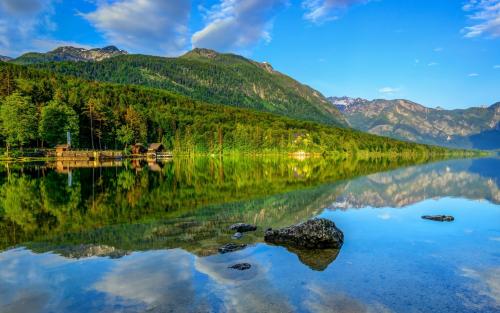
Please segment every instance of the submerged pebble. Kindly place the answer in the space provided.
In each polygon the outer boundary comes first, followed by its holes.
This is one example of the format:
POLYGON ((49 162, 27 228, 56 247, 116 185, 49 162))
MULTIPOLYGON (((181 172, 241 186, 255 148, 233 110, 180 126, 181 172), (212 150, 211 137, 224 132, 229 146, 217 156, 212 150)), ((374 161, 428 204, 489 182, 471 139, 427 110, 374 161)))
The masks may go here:
POLYGON ((254 231, 258 228, 254 225, 242 223, 237 223, 230 226, 229 229, 232 230, 236 231, 240 233, 245 232, 254 231))
POLYGON ((219 247, 218 251, 222 254, 236 251, 244 249, 247 245, 245 244, 239 244, 229 243, 219 247))
POLYGON ((242 233, 238 232, 237 232, 231 237, 234 239, 240 239, 243 235, 242 233))
POLYGON ((422 219, 432 220, 434 221, 438 221, 445 222, 443 221, 449 222, 454 221, 454 217, 453 216, 439 215, 425 215, 421 217, 423 218, 422 219))
POLYGON ((242 271, 247 270, 251 268, 251 264, 247 263, 238 263, 240 264, 236 264, 228 267, 229 268, 238 270, 242 271))

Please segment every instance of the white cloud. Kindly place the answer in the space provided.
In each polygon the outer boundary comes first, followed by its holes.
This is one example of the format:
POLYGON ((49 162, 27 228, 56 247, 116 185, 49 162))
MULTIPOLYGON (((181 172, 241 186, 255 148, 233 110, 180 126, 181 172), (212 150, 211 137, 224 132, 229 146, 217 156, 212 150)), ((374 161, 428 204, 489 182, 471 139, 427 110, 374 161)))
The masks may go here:
POLYGON ((303 0, 302 5, 306 12, 304 15, 304 18, 309 21, 318 24, 320 24, 326 21, 338 19, 338 15, 343 11, 349 7, 355 4, 363 4, 368 2, 371 0, 303 0))
POLYGON ((188 25, 191 7, 191 0, 178 0, 174 1, 158 0, 121 0, 113 2, 97 1, 97 9, 93 12, 80 14, 86 19, 99 31, 103 33, 108 43, 119 46, 134 52, 138 52, 167 55, 177 54, 186 48, 188 32, 188 25))
POLYGON ((494 65, 493 68, 496 69, 500 69, 500 65, 494 65))
POLYGON ((93 286, 96 291, 104 293, 110 300, 116 297, 117 301, 146 304, 147 308, 145 311, 153 311, 164 312, 170 307, 182 312, 188 312, 189 308, 196 311, 194 306, 196 296, 193 281, 193 273, 191 269, 193 262, 193 258, 188 252, 178 249, 163 251, 153 251, 146 254, 137 254, 117 260, 112 270, 108 272, 98 281, 93 286))
POLYGON ((471 14, 467 16, 473 25, 465 28, 462 31, 467 39, 468 38, 478 37, 487 34, 493 37, 497 37, 500 36, 500 0, 470 0, 463 6, 463 10, 471 14))
POLYGON ((386 212, 378 215, 377 216, 378 218, 384 220, 388 220, 392 218, 391 214, 390 214, 386 212))
POLYGON ((442 47, 438 47, 434 49, 434 52, 442 52, 444 49, 442 47))
POLYGON ((470 77, 476 77, 481 76, 477 73, 471 73, 467 75, 470 77))
POLYGON ((51 31, 55 30, 58 26, 50 19, 54 13, 52 0, 2 0, 0 3, 0 54, 4 55, 17 56, 22 53, 37 48, 34 38, 47 38, 51 31))
POLYGON ((204 9, 206 24, 203 29, 193 34, 191 39, 193 47, 198 47, 209 48, 221 51, 242 51, 262 41, 271 42, 271 36, 270 31, 273 25, 273 19, 277 12, 286 5, 287 0, 221 0, 218 4, 214 5, 209 9, 204 9))
POLYGON ((391 95, 400 91, 400 89, 399 88, 387 87, 383 87, 378 90, 379 93, 387 95, 391 95))
POLYGON ((440 64, 436 62, 431 62, 427 64, 429 65, 427 66, 434 67, 432 66, 437 66, 440 64))
POLYGON ((37 52, 38 51, 50 51, 58 47, 65 46, 70 46, 88 49, 90 49, 94 47, 92 46, 71 41, 58 40, 47 38, 42 38, 40 39, 33 39, 32 41, 33 47, 35 47, 37 52))

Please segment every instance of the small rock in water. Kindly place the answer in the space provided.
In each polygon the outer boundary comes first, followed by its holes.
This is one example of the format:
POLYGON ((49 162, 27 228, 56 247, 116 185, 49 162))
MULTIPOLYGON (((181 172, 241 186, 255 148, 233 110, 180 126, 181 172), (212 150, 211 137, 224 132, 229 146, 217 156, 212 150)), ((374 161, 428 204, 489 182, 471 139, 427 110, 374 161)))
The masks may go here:
POLYGON ((258 228, 254 225, 242 223, 238 223, 230 226, 229 229, 232 230, 242 233, 243 232, 255 231, 258 228))
POLYGON ((271 243, 291 246, 304 249, 323 249, 332 248, 339 249, 343 244, 344 236, 341 230, 337 228, 332 221, 322 218, 314 219, 292 226, 276 230, 269 230, 265 232, 265 241, 271 243))
POLYGON ((229 243, 222 246, 217 250, 222 254, 232 252, 243 249, 246 247, 246 244, 239 244, 229 243))
POLYGON ((237 232, 231 237, 234 239, 240 239, 243 235, 242 233, 238 232, 237 232))
POLYGON ((238 270, 242 271, 247 270, 251 268, 251 264, 247 263, 239 263, 241 264, 237 264, 227 267, 229 268, 238 270))
POLYGON ((438 221, 445 222, 443 221, 449 222, 454 221, 454 217, 453 216, 439 215, 425 215, 421 217, 424 219, 436 221, 438 221))

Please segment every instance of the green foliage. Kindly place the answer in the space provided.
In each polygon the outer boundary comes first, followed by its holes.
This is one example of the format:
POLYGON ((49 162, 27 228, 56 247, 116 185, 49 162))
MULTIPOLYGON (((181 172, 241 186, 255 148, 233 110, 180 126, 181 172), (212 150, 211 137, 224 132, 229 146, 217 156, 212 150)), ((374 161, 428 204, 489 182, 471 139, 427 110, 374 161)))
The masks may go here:
POLYGON ((75 111, 67 105, 56 100, 51 100, 46 106, 42 107, 39 128, 40 137, 51 146, 66 142, 66 132, 70 132, 72 136, 78 137, 78 133, 79 129, 78 124, 78 117, 75 111))
POLYGON ((132 144, 134 140, 134 133, 132 129, 127 125, 123 125, 118 129, 117 134, 117 140, 125 146, 132 144))
POLYGON ((49 62, 51 59, 24 62, 25 64, 36 63, 32 66, 49 70, 60 74, 76 76, 85 79, 124 84, 131 84, 164 89, 198 100, 214 104, 220 104, 274 113, 298 119, 315 121, 332 125, 346 125, 345 120, 338 110, 331 105, 326 98, 317 91, 283 74, 273 70, 269 64, 255 62, 237 55, 227 54, 220 54, 214 51, 203 49, 196 49, 179 58, 169 58, 141 55, 126 55, 114 57, 98 62, 49 62))
MULTIPOLYGON (((41 127, 44 136, 37 136, 37 112, 46 107, 45 114, 65 115, 59 120, 72 130, 77 119, 79 123, 73 142, 83 148, 107 149, 121 147, 125 144, 136 142, 161 142, 178 154, 187 153, 288 153, 293 152, 326 153, 338 156, 354 155, 363 156, 389 155, 410 157, 426 154, 445 154, 450 151, 443 148, 409 143, 367 134, 354 130, 306 121, 300 121, 268 113, 200 102, 167 91, 136 86, 91 82, 6 63, 0 65, 0 71, 9 71, 16 80, 16 93, 5 98, 2 107, 4 125, 2 129, 8 144, 36 144, 35 139, 47 138, 47 131, 53 135, 52 144, 65 135, 65 129, 61 127, 59 136, 56 129, 45 126, 41 127), (78 119, 73 118, 72 109, 77 115, 78 119)), ((43 121, 42 125, 48 125, 48 121, 43 121)))
POLYGON ((36 108, 32 103, 30 97, 22 95, 16 92, 8 96, 4 99, 0 108, 0 119, 2 123, 2 134, 5 138, 5 141, 8 148, 12 146, 18 146, 23 147, 31 141, 36 139, 37 133, 37 112, 36 108))

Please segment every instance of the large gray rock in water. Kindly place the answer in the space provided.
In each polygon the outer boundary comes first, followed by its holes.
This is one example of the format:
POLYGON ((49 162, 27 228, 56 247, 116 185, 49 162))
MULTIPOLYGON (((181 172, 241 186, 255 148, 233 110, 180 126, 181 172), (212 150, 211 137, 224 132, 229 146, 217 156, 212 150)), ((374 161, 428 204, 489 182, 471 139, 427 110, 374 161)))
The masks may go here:
POLYGON ((314 219, 292 226, 276 230, 267 230, 265 233, 265 241, 271 243, 290 246, 303 249, 327 249, 331 248, 338 249, 343 245, 344 237, 342 231, 338 229, 332 221, 322 218, 314 219))

